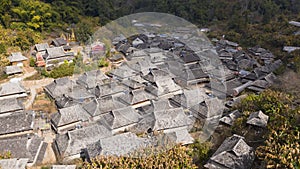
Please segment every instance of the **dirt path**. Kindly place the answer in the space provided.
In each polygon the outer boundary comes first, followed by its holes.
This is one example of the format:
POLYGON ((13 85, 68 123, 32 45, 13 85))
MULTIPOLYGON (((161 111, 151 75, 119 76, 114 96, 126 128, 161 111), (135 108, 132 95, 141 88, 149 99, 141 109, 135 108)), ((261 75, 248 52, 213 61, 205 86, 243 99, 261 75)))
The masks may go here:
POLYGON ((23 86, 28 89, 30 90, 30 95, 28 99, 25 103, 25 109, 26 109, 30 108, 34 101, 37 94, 37 90, 40 89, 41 89, 45 86, 51 83, 52 81, 53 83, 53 79, 51 78, 45 78, 45 79, 29 81, 22 81, 23 86))

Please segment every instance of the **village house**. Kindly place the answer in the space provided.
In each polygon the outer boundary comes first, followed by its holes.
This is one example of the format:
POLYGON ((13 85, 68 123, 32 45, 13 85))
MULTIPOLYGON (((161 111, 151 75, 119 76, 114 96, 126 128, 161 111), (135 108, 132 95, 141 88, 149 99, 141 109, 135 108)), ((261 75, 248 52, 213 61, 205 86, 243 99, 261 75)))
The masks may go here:
POLYGON ((44 158, 48 144, 48 143, 44 142, 42 138, 32 134, 28 134, 30 135, 25 135, 21 137, 17 137, 6 139, 1 139, 0 142, 0 152, 10 152, 13 158, 22 159, 26 158, 28 161, 27 166, 31 166, 35 164, 41 164, 44 158))
POLYGON ((157 97, 164 98, 169 98, 173 96, 174 95, 179 94, 183 91, 181 91, 181 87, 177 85, 171 77, 170 73, 162 70, 154 69, 152 70, 150 70, 150 71, 147 75, 143 76, 144 79, 148 81, 148 83, 145 88, 146 91, 152 94, 157 97))
POLYGON ((63 96, 55 99, 55 102, 58 108, 62 108, 67 107, 78 104, 84 104, 89 102, 95 98, 95 97, 96 96, 91 93, 85 88, 81 86, 74 86, 70 92, 65 94, 63 94, 63 96))
POLYGON ((163 140, 165 145, 182 145, 186 145, 194 143, 194 138, 192 137, 187 129, 180 129, 172 132, 166 133, 163 136, 163 140))
POLYGON ((135 60, 141 60, 147 57, 149 57, 149 55, 143 50, 136 50, 134 51, 128 55, 127 54, 126 58, 128 61, 135 60))
POLYGON ((150 100, 154 99, 155 97, 151 94, 147 92, 143 89, 136 89, 134 90, 133 90, 128 93, 126 93, 119 97, 119 100, 129 106, 136 108, 151 104, 150 100))
POLYGON ((266 127, 268 122, 269 116, 265 115, 262 111, 259 111, 251 113, 248 119, 247 120, 247 124, 254 126, 260 127, 264 127, 262 128, 266 127))
POLYGON ((146 75, 151 71, 149 70, 156 69, 157 69, 157 66, 156 66, 150 62, 146 57, 145 59, 139 60, 135 59, 137 60, 135 60, 127 62, 130 68, 137 72, 141 73, 142 75, 146 75))
POLYGON ((237 110, 235 110, 226 115, 221 118, 220 121, 221 122, 227 125, 232 126, 237 118, 241 117, 242 114, 237 110))
POLYGON ((0 168, 5 169, 26 169, 27 164, 29 159, 27 158, 22 158, 18 159, 16 158, 13 158, 9 159, 1 159, 0 162, 0 168))
POLYGON ((108 59, 112 64, 117 65, 121 64, 124 60, 124 58, 123 54, 119 53, 115 53, 117 54, 114 54, 110 57, 108 59))
POLYGON ((104 84, 104 81, 108 79, 110 79, 100 70, 93 70, 84 73, 80 76, 78 78, 76 82, 81 85, 85 87, 89 90, 94 88, 98 85, 100 85, 104 84))
POLYGON ((22 68, 16 65, 12 65, 14 66, 6 66, 4 72, 6 73, 4 74, 11 75, 19 74, 23 73, 23 72, 22 68))
MULTIPOLYGON (((122 84, 127 87, 131 90, 140 89, 145 87, 145 84, 142 82, 143 83, 136 81, 137 79, 133 77, 131 78, 125 79, 121 81, 122 84)), ((142 78, 139 76, 138 76, 138 77, 142 78)))
POLYGON ((99 120, 102 116, 104 114, 112 112, 114 110, 116 110, 122 108, 127 107, 127 106, 119 101, 118 100, 118 99, 112 96, 107 96, 107 97, 96 99, 95 99, 88 103, 83 106, 83 109, 87 111, 92 117, 94 121, 95 121, 99 120))
POLYGON ((164 133, 168 133, 176 131, 185 129, 189 130, 190 128, 193 124, 193 120, 185 114, 184 110, 180 107, 178 108, 168 107, 170 106, 163 104, 159 104, 161 105, 156 105, 161 108, 160 109, 156 108, 149 111, 151 112, 144 115, 143 115, 142 119, 138 122, 134 128, 134 131, 138 133, 142 133, 156 131, 163 131, 164 133))
POLYGON ((0 117, 1 124, 0 129, 0 138, 4 138, 16 136, 25 135, 33 133, 33 129, 35 116, 34 112, 30 111, 26 112, 21 112, 13 113, 9 115, 3 116, 0 117))
POLYGON ((57 99, 61 97, 65 94, 67 94, 73 91, 73 86, 74 88, 77 84, 73 81, 66 77, 63 78, 55 79, 53 82, 43 88, 48 96, 53 99, 57 99))
POLYGON ((125 157, 129 155, 137 150, 144 148, 151 145, 151 143, 149 139, 145 138, 141 138, 139 137, 135 134, 130 132, 126 132, 121 134, 115 135, 111 137, 107 137, 99 140, 98 142, 88 145, 86 151, 86 157, 89 159, 93 158, 100 155, 109 156, 125 156, 125 157))
POLYGON ((0 101, 0 116, 4 115, 8 115, 14 112, 18 112, 23 110, 24 108, 24 107, 21 100, 19 100, 15 98, 10 98, 12 99, 5 99, 0 101))
POLYGON ((128 63, 125 62, 123 63, 116 69, 114 69, 109 72, 109 76, 115 79, 124 79, 129 78, 135 76, 139 75, 138 74, 138 72, 132 69, 128 63))
POLYGON ((136 110, 131 107, 123 107, 125 108, 116 109, 111 112, 107 114, 104 114, 99 121, 99 123, 104 125, 111 130, 113 134, 115 134, 123 132, 128 131, 134 126, 141 120, 141 116, 136 112, 136 110))
POLYGON ((57 157, 59 157, 63 159, 63 161, 69 161, 77 158, 81 158, 83 155, 83 150, 88 147, 86 146, 88 145, 96 142, 100 139, 106 138, 107 137, 111 137, 112 135, 111 131, 102 125, 96 123, 89 125, 89 126, 74 130, 66 132, 65 134, 58 134, 53 144, 52 145, 54 151, 57 157))
POLYGON ((43 43, 39 44, 35 44, 34 49, 35 51, 41 53, 41 55, 44 55, 46 53, 46 49, 50 48, 48 44, 49 43, 43 43))
POLYGON ((25 58, 27 57, 23 56, 21 52, 17 52, 15 53, 11 53, 11 54, 8 58, 8 59, 11 64, 16 66, 23 67, 26 63, 28 59, 29 58, 25 58))
POLYGON ((171 104, 175 106, 176 107, 183 107, 184 109, 188 109, 192 113, 194 117, 203 119, 207 118, 207 110, 208 112, 207 106, 205 102, 205 100, 209 98, 209 96, 205 93, 204 89, 195 89, 189 90, 185 89, 182 94, 176 95, 170 99, 171 104))
POLYGON ((19 83, 21 82, 9 82, 1 84, 0 89, 0 100, 2 100, 12 98, 24 98, 28 96, 27 92, 24 87, 19 83))
POLYGON ((123 93, 127 90, 127 88, 119 82, 115 81, 113 81, 113 82, 101 85, 97 85, 94 91, 95 96, 98 98, 110 96, 117 96, 123 93))
POLYGON ((69 52, 67 51, 71 51, 72 48, 70 47, 67 41, 63 38, 56 38, 52 40, 50 44, 50 47, 63 47, 64 51, 69 52))
POLYGON ((63 108, 58 110, 58 112, 52 115, 51 120, 51 124, 53 129, 58 133, 63 133, 69 130, 75 129, 75 128, 83 125, 85 123, 83 122, 88 122, 90 119, 90 115, 79 105, 74 105, 74 106, 63 108))
POLYGON ((65 62, 65 61, 72 62, 74 58, 74 53, 72 52, 65 52, 63 48, 64 47, 55 47, 51 48, 47 48, 46 50, 46 54, 43 56, 45 60, 47 70, 48 69, 50 69, 65 62))
POLYGON ((226 168, 235 169, 250 169, 254 160, 255 157, 253 148, 251 147, 245 142, 243 137, 237 135, 233 135, 225 140, 209 160, 207 164, 204 165, 205 168, 212 169, 226 168))

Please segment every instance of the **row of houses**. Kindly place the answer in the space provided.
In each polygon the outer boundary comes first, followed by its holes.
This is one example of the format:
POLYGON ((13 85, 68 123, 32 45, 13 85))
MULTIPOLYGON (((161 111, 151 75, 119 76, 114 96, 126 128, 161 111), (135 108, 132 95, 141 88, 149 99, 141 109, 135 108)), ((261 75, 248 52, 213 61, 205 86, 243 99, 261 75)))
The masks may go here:
MULTIPOLYGON (((261 92, 275 82, 276 76, 272 73, 282 64, 280 60, 275 60, 275 56, 270 52, 260 47, 256 47, 243 51, 238 44, 224 39, 217 41, 215 46, 203 43, 202 51, 194 51, 176 38, 167 37, 163 35, 146 33, 126 39, 121 36, 113 40, 116 50, 121 53, 117 68, 105 74, 99 70, 89 71, 76 78, 64 78, 56 79, 44 88, 47 95, 55 101, 58 111, 51 116, 51 126, 56 135, 52 147, 57 157, 66 161, 81 157, 90 158, 100 155, 112 155, 125 156, 141 148, 166 142, 166 144, 191 144, 194 139, 190 134, 195 122, 206 123, 215 123, 215 119, 229 125, 241 114, 237 112, 226 112, 222 115, 221 99, 227 98, 226 107, 230 108, 241 99, 240 93, 246 90, 261 92), (224 64, 221 75, 211 73, 210 71, 216 70, 224 64), (219 63, 212 59, 215 57, 222 61, 219 63), (207 62, 213 62, 213 64, 204 64, 207 62)), ((33 148, 28 154, 19 154, 18 158, 27 158, 31 164, 39 162, 47 144, 41 138, 35 134, 33 121, 35 114, 31 111, 24 111, 20 103, 16 100, 12 101, 8 100, 26 96, 26 90, 18 91, 18 86, 10 90, 11 85, 3 84, 0 89, 0 99, 5 100, 4 106, 12 102, 16 103, 15 110, 6 110, 4 112, 3 121, 8 121, 7 125, 3 125, 3 144, 15 139, 17 144, 26 152, 30 150, 28 146, 22 146, 21 144, 39 147, 37 151, 33 148), (18 126, 12 125, 13 122, 17 122, 18 126)), ((224 166, 236 168, 248 168, 253 160, 253 150, 246 144, 246 140, 238 136, 233 136, 225 141, 207 164, 206 168, 214 168, 214 166, 224 166)), ((265 127, 268 119, 261 111, 249 117, 247 124, 265 127)), ((14 147, 4 145, 3 151, 15 152, 14 147)), ((47 43, 43 56, 49 55, 47 48, 47 43)), ((178 29, 179 32, 190 32, 185 29, 178 29)), ((62 45, 60 51, 64 50, 62 45)), ((5 106, 10 109, 12 106, 5 106)), ((196 41, 191 43, 196 45, 196 41)))
POLYGON ((65 62, 65 61, 72 62, 74 58, 75 54, 72 51, 72 47, 65 39, 61 38, 56 38, 52 40, 50 44, 46 43, 36 44, 34 47, 34 51, 33 49, 32 54, 35 58, 35 62, 38 67, 46 67, 47 70, 51 70, 52 68, 65 62))
POLYGON ((4 72, 5 74, 10 75, 20 74, 23 73, 23 68, 25 64, 26 66, 28 59, 28 58, 24 56, 23 56, 21 52, 14 52, 16 53, 11 53, 11 54, 8 58, 8 59, 10 63, 10 65, 5 67, 4 72))
MULTIPOLYGON (((158 132, 168 136, 174 143, 188 144, 194 142, 189 132, 196 120, 203 122, 217 114, 209 111, 215 111, 208 107, 216 107, 218 98, 210 92, 214 89, 208 72, 201 67, 202 60, 193 52, 184 50, 184 44, 174 46, 179 41, 172 39, 169 43, 171 48, 162 49, 159 45, 154 47, 148 47, 149 43, 154 43, 143 35, 138 37, 139 45, 124 39, 120 42, 115 44, 117 50, 123 54, 123 60, 117 68, 105 74, 98 70, 87 72, 76 79, 64 78, 55 80, 45 88, 46 93, 55 100, 58 107, 58 112, 54 114, 51 119, 52 126, 57 135, 53 148, 58 156, 68 160, 81 157, 93 157, 97 155, 125 155, 133 151, 138 147, 144 147, 154 144, 159 138, 150 133, 158 132), (146 134, 148 137, 138 137, 141 133, 146 134)), ((239 48, 238 44, 225 40, 219 40, 216 45, 217 55, 225 66, 225 78, 221 82, 227 86, 227 91, 221 91, 233 100, 244 90, 252 90, 256 92, 261 92, 272 84, 277 77, 272 73, 281 65, 281 60, 275 60, 274 56, 267 50, 257 47, 244 51, 239 48)), ((163 39, 160 37, 152 36, 151 40, 163 39)), ((215 53, 206 52, 207 55, 215 53)))
POLYGON ((0 89, 0 119, 1 123, 0 128, 0 153, 10 153, 13 159, 5 160, 0 160, 0 166, 3 168, 25 168, 25 166, 29 166, 41 163, 44 159, 46 148, 48 145, 41 136, 37 135, 38 130, 40 126, 36 122, 36 113, 33 111, 28 111, 24 109, 23 102, 26 100, 29 93, 19 82, 9 82, 1 84, 0 89))

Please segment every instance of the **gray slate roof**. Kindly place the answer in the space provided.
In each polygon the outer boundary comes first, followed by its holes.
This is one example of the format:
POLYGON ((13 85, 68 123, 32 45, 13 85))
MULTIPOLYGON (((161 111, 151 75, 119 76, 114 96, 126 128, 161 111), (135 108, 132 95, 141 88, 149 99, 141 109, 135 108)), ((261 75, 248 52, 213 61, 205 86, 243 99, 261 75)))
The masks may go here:
POLYGON ((40 44, 36 44, 35 47, 36 48, 38 52, 45 51, 46 51, 47 47, 48 49, 49 47, 48 43, 42 43, 40 44))
POLYGON ((66 77, 62 78, 56 79, 55 80, 44 88, 49 95, 53 98, 55 99, 60 97, 64 94, 70 93, 76 85, 73 81, 66 77))
POLYGON ((112 133, 107 128, 102 125, 96 124, 92 124, 92 125, 78 129, 70 131, 68 131, 68 133, 61 135, 57 135, 54 146, 56 146, 54 150, 57 150, 59 154, 65 157, 76 155, 81 153, 82 149, 86 148, 87 145, 97 142, 100 139, 113 136, 112 135, 112 133))
POLYGON ((34 161, 36 157, 41 156, 42 156, 45 154, 45 150, 44 149, 39 151, 39 146, 40 148, 41 144, 47 144, 42 141, 42 138, 39 137, 35 135, 31 135, 29 138, 24 136, 25 137, 19 137, 8 139, 0 140, 0 152, 5 152, 10 151, 13 158, 28 158, 29 160, 29 162, 42 162, 40 161, 34 161))
POLYGON ((144 60, 138 60, 130 61, 128 64, 130 68, 145 75, 149 73, 151 69, 153 69, 158 68, 148 60, 146 59, 142 59, 144 60))
POLYGON ((225 140, 213 155, 205 166, 206 168, 213 169, 223 169, 227 168, 234 169, 250 169, 254 160, 255 155, 254 154, 253 148, 252 148, 246 144, 248 143, 245 142, 243 137, 237 135, 233 135, 225 140))
POLYGON ((115 69, 111 71, 110 72, 109 74, 114 77, 116 77, 122 79, 128 78, 134 76, 136 76, 138 73, 132 69, 128 65, 127 63, 123 63, 122 65, 115 69))
POLYGON ((145 78, 146 80, 154 83, 155 82, 167 79, 170 79, 171 77, 171 75, 167 72, 163 70, 157 69, 152 69, 147 75, 143 76, 144 80, 145 78))
POLYGON ((300 27, 300 22, 294 21, 290 21, 289 24, 299 27, 300 27))
POLYGON ((114 110, 111 113, 103 115, 103 118, 99 120, 101 121, 104 125, 105 124, 111 129, 117 129, 123 127, 124 127, 137 123, 141 118, 141 116, 131 107, 124 107, 126 108, 122 108, 114 110))
POLYGON ((54 47, 52 48, 47 48, 46 50, 48 55, 47 59, 53 59, 63 57, 67 55, 65 53, 63 47, 54 47))
POLYGON ((235 110, 229 114, 228 115, 221 118, 220 121, 226 124, 231 126, 232 124, 233 126, 234 121, 241 116, 241 113, 237 110, 235 110))
POLYGON ((192 121, 184 112, 182 108, 172 108, 174 109, 161 110, 154 112, 155 121, 155 125, 153 126, 153 130, 163 130, 170 129, 192 125, 192 121))
POLYGON ((145 87, 146 91, 150 92, 151 93, 156 96, 160 96, 166 94, 168 94, 181 90, 181 87, 176 84, 171 78, 166 78, 168 79, 160 80, 156 81, 152 86, 152 84, 145 87))
POLYGON ((23 109, 24 107, 23 106, 21 102, 21 101, 18 100, 14 98, 10 99, 8 99, 2 100, 0 102, 0 114, 5 113, 13 112, 18 111, 24 110, 23 109))
POLYGON ((0 89, 0 97, 3 96, 18 94, 21 94, 26 92, 26 91, 22 85, 18 82, 17 83, 11 82, 6 82, 8 83, 1 84, 0 89))
POLYGON ((52 43, 57 47, 67 45, 67 41, 65 39, 61 38, 56 38, 52 40, 52 43))
POLYGON ((0 135, 8 134, 18 132, 33 130, 34 119, 33 112, 29 111, 28 112, 14 113, 10 115, 1 117, 0 118, 1 123, 0 128, 0 135))
POLYGON ((8 57, 8 60, 11 62, 18 62, 27 60, 29 58, 27 58, 24 56, 23 56, 21 52, 15 52, 17 53, 12 53, 11 56, 8 57))
POLYGON ((193 124, 193 121, 186 115, 181 107, 179 108, 174 108, 167 106, 163 108, 147 114, 142 117, 142 120, 139 121, 135 128, 138 132, 145 132, 150 129, 154 131, 156 130, 158 131, 162 131, 170 129, 176 129, 182 127, 187 127, 193 124))
POLYGON ((129 132, 127 133, 119 134, 114 136, 102 139, 99 140, 96 144, 92 144, 88 146, 87 150, 90 157, 94 157, 98 155, 115 156, 125 156, 138 150, 147 147, 150 143, 148 139, 142 138, 137 137, 135 134, 129 132))
POLYGON ((193 90, 184 89, 182 94, 174 96, 172 99, 174 101, 180 105, 186 108, 190 108, 204 101, 205 101, 206 98, 208 98, 208 95, 206 94, 204 89, 191 89, 193 90))
POLYGON ((58 110, 60 111, 54 114, 53 115, 51 119, 52 123, 57 127, 63 126, 69 124, 80 121, 86 121, 89 119, 90 115, 79 105, 74 105, 74 106, 63 108, 58 110))
POLYGON ((122 84, 132 89, 136 89, 141 88, 145 86, 144 84, 130 78, 128 79, 126 79, 122 80, 122 84))
POLYGON ((95 89, 95 93, 96 97, 100 98, 101 97, 105 97, 121 93, 125 91, 126 91, 127 88, 119 82, 112 82, 110 83, 101 85, 97 85, 97 87, 95 89))
POLYGON ((248 124, 255 126, 262 127, 266 127, 268 122, 269 116, 265 115, 262 111, 257 111, 259 112, 255 112, 251 113, 247 121, 247 125, 248 124))
POLYGON ((129 105, 132 105, 143 102, 148 101, 155 98, 153 95, 147 92, 143 89, 135 89, 137 90, 133 90, 127 94, 127 93, 122 95, 120 98, 121 101, 129 105))
POLYGON ((29 159, 25 158, 16 159, 18 158, 13 158, 11 159, 1 159, 0 162, 0 168, 3 169, 26 169, 26 166, 28 162, 28 160, 29 159))
POLYGON ((186 145, 188 144, 192 144, 194 141, 193 137, 190 134, 187 129, 179 129, 181 130, 176 130, 173 132, 167 133, 166 135, 170 140, 171 141, 176 144, 186 145))
POLYGON ((103 73, 99 70, 91 70, 93 71, 86 72, 79 77, 78 78, 77 83, 82 85, 89 89, 95 88, 98 84, 104 84, 103 81, 104 80, 109 78, 103 73))
POLYGON ((7 75, 11 75, 21 73, 23 72, 22 68, 18 67, 20 66, 14 65, 12 66, 6 66, 5 68, 5 72, 7 75))
POLYGON ((101 98, 98 99, 95 99, 88 103, 83 106, 83 110, 84 108, 92 117, 107 113, 112 111, 113 110, 121 108, 126 107, 125 104, 122 103, 118 101, 118 100, 111 96, 107 97, 101 98))
POLYGON ((76 169, 76 165, 52 165, 51 169, 76 169))

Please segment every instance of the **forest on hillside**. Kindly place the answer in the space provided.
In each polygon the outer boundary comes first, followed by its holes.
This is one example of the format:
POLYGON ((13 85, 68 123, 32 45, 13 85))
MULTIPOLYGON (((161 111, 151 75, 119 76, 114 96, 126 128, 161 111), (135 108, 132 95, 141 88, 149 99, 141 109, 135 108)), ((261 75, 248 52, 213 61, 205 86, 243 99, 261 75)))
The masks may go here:
POLYGON ((252 46, 259 45, 269 49, 281 57, 286 57, 281 51, 282 45, 295 45, 300 43, 299 38, 291 35, 298 29, 287 24, 289 20, 300 20, 300 1, 296 0, 234 0, 230 1, 224 0, 122 0, 91 0, 87 1, 81 0, 1 0, 0 5, 0 50, 1 66, 8 63, 3 61, 9 52, 17 50, 28 50, 31 45, 40 41, 55 32, 59 34, 63 31, 70 31, 70 28, 74 28, 79 41, 84 42, 91 36, 97 27, 117 18, 126 15, 139 12, 163 12, 173 14, 187 20, 200 27, 209 27, 213 31, 208 35, 211 37, 220 37, 226 34, 226 38, 233 41, 237 41, 243 46, 252 46))

